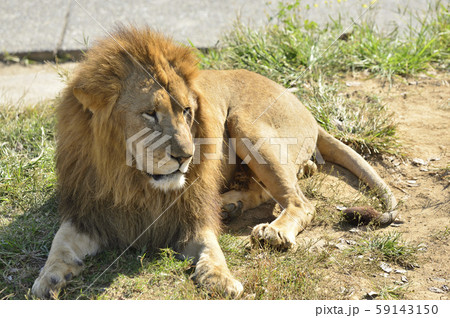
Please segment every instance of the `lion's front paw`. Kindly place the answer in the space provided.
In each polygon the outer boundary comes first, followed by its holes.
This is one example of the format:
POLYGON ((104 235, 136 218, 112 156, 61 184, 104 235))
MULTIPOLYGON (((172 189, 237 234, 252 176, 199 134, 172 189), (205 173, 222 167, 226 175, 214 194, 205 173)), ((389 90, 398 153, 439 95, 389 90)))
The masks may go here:
POLYGON ((251 234, 251 238, 253 245, 261 246, 266 243, 276 248, 286 249, 291 248, 295 245, 295 237, 286 233, 285 233, 273 225, 266 223, 264 224, 260 224, 254 227, 251 234))
POLYGON ((215 269, 211 269, 207 266, 197 266, 196 270, 192 277, 193 281, 197 284, 205 288, 209 291, 213 293, 217 293, 226 297, 235 298, 241 295, 243 291, 243 287, 241 283, 237 280, 233 278, 231 274, 227 270, 223 271, 217 268, 215 269))
POLYGON ((48 298, 53 297, 57 295, 60 289, 66 286, 67 282, 70 281, 75 274, 78 273, 82 265, 80 260, 79 263, 73 266, 63 263, 57 263, 49 266, 45 266, 41 271, 40 275, 35 281, 32 287, 32 294, 39 298, 48 298))

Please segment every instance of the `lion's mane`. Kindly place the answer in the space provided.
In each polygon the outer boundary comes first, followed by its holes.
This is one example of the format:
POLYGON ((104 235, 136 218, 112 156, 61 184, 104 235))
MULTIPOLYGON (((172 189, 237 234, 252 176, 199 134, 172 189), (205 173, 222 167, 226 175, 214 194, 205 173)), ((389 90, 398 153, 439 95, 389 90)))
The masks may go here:
MULTIPOLYGON (((129 245, 145 231, 136 244, 151 247, 176 247, 190 239, 203 227, 210 227, 218 233, 220 204, 219 190, 221 185, 220 162, 212 160, 205 161, 201 155, 201 163, 191 167, 187 176, 187 183, 184 189, 167 193, 152 188, 139 170, 125 164, 126 151, 123 116, 115 106, 127 79, 135 69, 142 66, 163 86, 167 88, 171 80, 168 70, 172 69, 195 91, 194 80, 198 72, 196 55, 188 48, 179 45, 147 28, 119 28, 109 38, 99 41, 88 52, 64 91, 58 109, 56 165, 60 198, 59 209, 63 221, 70 220, 80 231, 97 236, 104 245, 129 245), (74 88, 81 88, 93 98, 90 106, 83 106, 73 93, 74 88)), ((211 114, 200 93, 196 91, 199 106, 195 116, 196 138, 221 137, 221 129, 212 125, 211 114)), ((210 152, 207 146, 202 147, 202 151, 210 152)))

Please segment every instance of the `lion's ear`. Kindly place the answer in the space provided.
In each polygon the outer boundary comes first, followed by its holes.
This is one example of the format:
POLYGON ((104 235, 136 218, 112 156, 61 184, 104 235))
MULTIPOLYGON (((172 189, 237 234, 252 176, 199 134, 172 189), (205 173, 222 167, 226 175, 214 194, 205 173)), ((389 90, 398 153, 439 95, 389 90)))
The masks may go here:
POLYGON ((80 87, 74 87, 73 89, 73 93, 79 102, 83 105, 84 109, 90 110, 90 111, 94 113, 100 106, 101 103, 100 98, 89 93, 84 89, 80 87))

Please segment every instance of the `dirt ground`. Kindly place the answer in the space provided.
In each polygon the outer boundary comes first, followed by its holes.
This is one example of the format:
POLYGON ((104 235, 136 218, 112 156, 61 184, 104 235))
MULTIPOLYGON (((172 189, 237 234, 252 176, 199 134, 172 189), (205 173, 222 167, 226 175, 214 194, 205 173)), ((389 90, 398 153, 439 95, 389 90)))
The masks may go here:
MULTIPOLYGON (((401 276, 406 276, 407 287, 403 298, 408 299, 449 299, 448 287, 450 283, 450 248, 449 244, 450 212, 450 79, 449 74, 435 74, 431 76, 420 76, 414 79, 398 79, 392 84, 376 79, 370 79, 361 74, 357 74, 347 80, 347 93, 352 96, 379 95, 392 113, 398 125, 398 135, 402 148, 403 156, 392 156, 386 155, 376 158, 369 158, 370 162, 391 187, 401 205, 399 220, 393 225, 375 231, 380 233, 396 231, 402 233, 402 239, 419 247, 417 266, 403 273, 392 272, 388 274, 380 270, 373 274, 364 273, 348 275, 345 271, 330 273, 330 284, 351 290, 347 299, 360 299, 374 288, 374 279, 378 286, 401 284, 401 276)), ((330 192, 339 191, 339 196, 358 196, 358 179, 340 166, 331 168, 327 163, 322 171, 332 171, 331 175, 325 177, 325 187, 321 187, 322 195, 326 196, 330 192)), ((296 238, 298 243, 328 241, 343 242, 357 238, 359 230, 347 231, 322 226, 319 221, 314 223, 296 238)), ((274 218, 270 215, 274 204, 266 204, 261 208, 247 211, 240 219, 231 223, 228 228, 233 232, 248 235, 252 226, 262 222, 269 222, 274 218)))
POLYGON ((449 293, 441 294, 432 292, 428 289, 434 287, 440 288, 444 285, 448 286, 450 275, 450 248, 447 236, 444 240, 436 240, 433 235, 448 228, 450 224, 450 115, 450 77, 446 74, 430 78, 426 76, 403 83, 394 84, 390 89, 388 84, 383 87, 376 81, 365 81, 360 90, 366 92, 371 91, 380 95, 394 113, 398 124, 398 135, 407 158, 403 161, 387 157, 381 162, 376 165, 380 173, 391 186, 397 197, 405 203, 401 211, 401 219, 404 223, 398 228, 404 238, 416 243, 423 244, 423 251, 420 255, 419 268, 409 272, 411 286, 407 295, 407 299, 449 299, 449 293), (422 159, 426 165, 414 163, 414 159, 422 159), (382 166, 388 167, 387 172, 382 166))

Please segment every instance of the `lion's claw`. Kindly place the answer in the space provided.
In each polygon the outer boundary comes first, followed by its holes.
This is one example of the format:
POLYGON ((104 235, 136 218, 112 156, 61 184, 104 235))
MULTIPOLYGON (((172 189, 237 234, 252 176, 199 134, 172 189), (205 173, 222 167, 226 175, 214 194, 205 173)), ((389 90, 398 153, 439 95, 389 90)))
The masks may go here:
POLYGON ((60 289, 66 286, 69 280, 71 280, 75 273, 79 272, 81 268, 75 265, 70 265, 63 262, 61 263, 56 263, 50 266, 43 268, 39 276, 35 281, 32 287, 32 294, 39 298, 50 298, 50 296, 58 293, 60 289))
POLYGON ((226 297, 235 298, 241 295, 243 291, 243 287, 241 283, 237 280, 233 278, 231 274, 217 269, 215 270, 210 270, 207 266, 201 267, 197 267, 197 269, 191 278, 197 284, 205 288, 209 291, 213 293, 217 293, 226 297))
POLYGON ((260 224, 254 227, 251 234, 251 239, 254 246, 260 246, 266 243, 270 245, 275 248, 286 249, 292 248, 295 244, 295 237, 290 237, 290 235, 283 232, 271 224, 266 223, 264 224, 260 224))

